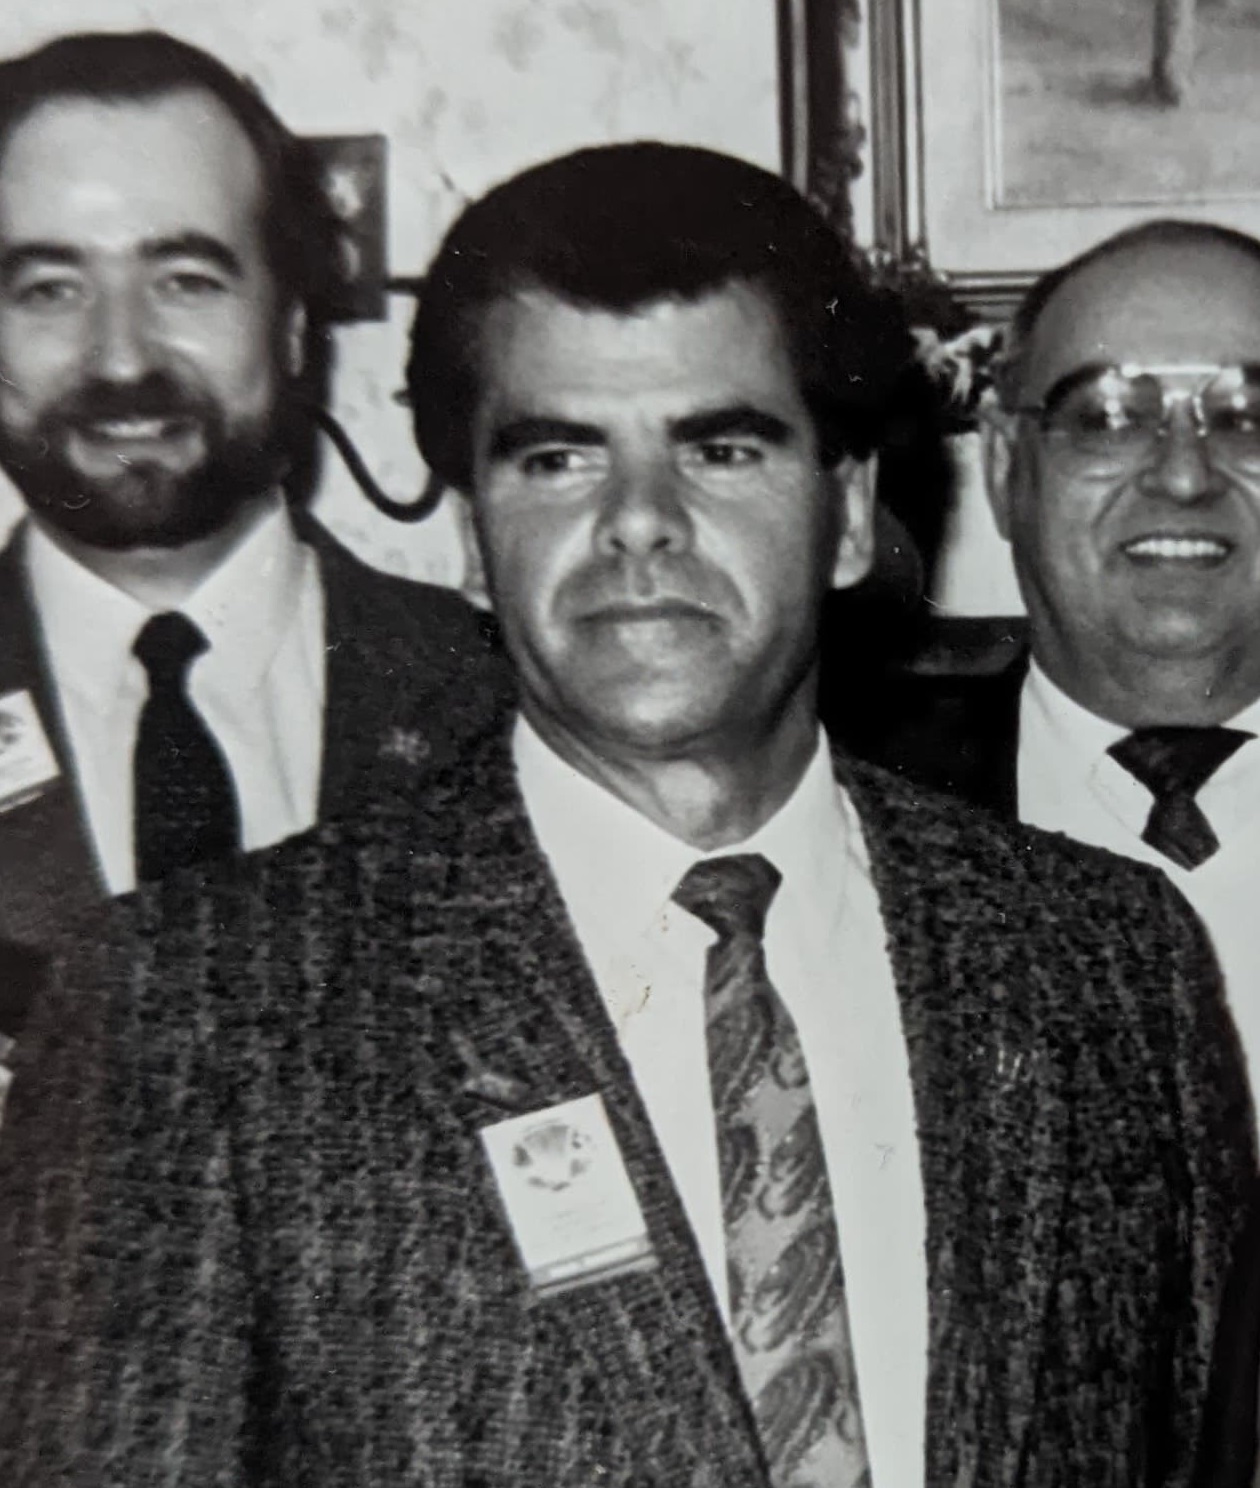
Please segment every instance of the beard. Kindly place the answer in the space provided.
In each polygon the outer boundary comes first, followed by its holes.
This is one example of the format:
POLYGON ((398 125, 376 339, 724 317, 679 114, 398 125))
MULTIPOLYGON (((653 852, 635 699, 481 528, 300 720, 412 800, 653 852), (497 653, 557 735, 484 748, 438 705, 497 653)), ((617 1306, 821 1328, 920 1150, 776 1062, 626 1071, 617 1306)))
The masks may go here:
POLYGON ((289 466, 291 402, 281 391, 262 415, 229 431, 220 405, 167 373, 155 370, 131 385, 88 380, 45 410, 31 430, 19 434, 0 425, 0 463, 30 507, 48 526, 87 546, 118 551, 136 548, 178 548, 227 528, 241 509, 279 483, 289 466), (152 440, 117 438, 101 426, 143 423, 162 425, 160 448, 151 449, 152 440))

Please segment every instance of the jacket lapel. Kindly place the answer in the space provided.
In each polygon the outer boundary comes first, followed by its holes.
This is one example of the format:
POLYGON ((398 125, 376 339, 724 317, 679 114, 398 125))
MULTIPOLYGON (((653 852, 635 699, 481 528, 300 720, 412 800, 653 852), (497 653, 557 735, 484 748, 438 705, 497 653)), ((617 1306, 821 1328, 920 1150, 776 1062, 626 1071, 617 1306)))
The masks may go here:
POLYGON ((512 691, 505 672, 477 633, 472 609, 447 591, 378 573, 347 552, 314 520, 298 512, 293 519, 298 535, 317 553, 325 603, 326 686, 319 819, 362 809, 377 792, 406 787, 418 768, 427 771, 449 764, 458 754, 464 738, 482 729, 487 718, 501 712, 512 691))
POLYGON ((963 1488, 975 1482, 1016 1485, 1034 1409, 1067 1192, 1063 1156, 1071 1147, 1070 1070, 1052 1042, 1037 1037, 1028 1009, 1041 1003, 1020 980, 1039 975, 1030 957, 1012 960, 998 879, 957 854, 954 832, 934 830, 935 817, 899 806, 881 773, 837 759, 837 773, 857 804, 883 915, 910 1059, 926 1205, 929 1294, 929 1348, 926 1482, 963 1488))
POLYGON ((472 1132, 484 1124, 599 1092, 644 1214, 655 1258, 655 1270, 580 1288, 581 1339, 602 1370, 632 1369, 634 1357, 667 1361, 692 1383, 690 1411, 644 1393, 621 1425, 640 1443, 646 1463, 707 1463, 693 1482, 764 1485, 760 1448, 703 1264, 635 1084, 521 802, 508 749, 498 737, 479 753, 468 797, 492 804, 486 812, 451 810, 446 820, 461 823, 448 851, 454 877, 445 901, 471 909, 480 932, 465 961, 475 972, 464 986, 459 1016, 450 1023, 454 1063, 464 1071, 458 1114, 472 1132))
POLYGON ((105 892, 83 824, 65 731, 43 650, 22 556, 25 529, 23 525, 0 555, 0 698, 27 695, 60 768, 59 777, 30 796, 0 807, 0 931, 20 941, 41 942, 52 928, 75 911, 104 897, 105 892))

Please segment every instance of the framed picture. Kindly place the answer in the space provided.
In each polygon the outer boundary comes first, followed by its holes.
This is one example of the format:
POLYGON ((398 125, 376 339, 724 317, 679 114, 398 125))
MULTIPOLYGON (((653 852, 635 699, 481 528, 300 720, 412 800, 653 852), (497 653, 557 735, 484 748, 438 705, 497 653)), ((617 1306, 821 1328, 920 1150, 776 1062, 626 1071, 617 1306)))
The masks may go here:
MULTIPOLYGON (((983 314, 1001 316, 1034 275, 1138 220, 1164 215, 1208 219, 1260 233, 1260 0, 946 0, 866 0, 866 48, 870 70, 869 135, 865 147, 873 194, 873 245, 878 252, 943 274, 957 295, 983 314)), ((814 98, 815 121, 811 154, 814 192, 827 189, 820 173, 828 118, 826 100, 814 98)), ((833 49, 842 46, 843 26, 830 41, 833 49)), ((835 0, 817 0, 821 8, 835 10, 835 0)))
POLYGON ((387 163, 387 138, 382 135, 356 136, 309 136, 308 141, 318 158, 322 183, 337 224, 340 272, 335 301, 330 308, 331 318, 341 321, 381 321, 386 318, 387 288, 385 194, 387 163))

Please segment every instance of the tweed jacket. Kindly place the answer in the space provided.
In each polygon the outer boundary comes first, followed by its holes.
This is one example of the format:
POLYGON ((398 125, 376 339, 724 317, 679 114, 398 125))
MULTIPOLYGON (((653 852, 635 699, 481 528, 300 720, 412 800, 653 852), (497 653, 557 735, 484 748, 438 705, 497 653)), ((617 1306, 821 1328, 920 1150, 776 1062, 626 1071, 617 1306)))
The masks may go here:
MULTIPOLYGON (((659 1488, 769 1488, 764 1462, 702 1263, 660 1150, 519 797, 505 733, 493 728, 449 766, 424 763, 367 811, 247 859, 239 878, 214 865, 107 906, 58 966, 17 1050, 0 1160, 0 1471, 10 1488, 659 1488), (530 1292, 477 1133, 485 1124, 600 1091, 648 1224, 656 1266, 545 1298, 530 1292)), ((1242 1081, 1199 926, 1162 875, 1027 829, 1007 827, 841 759, 870 851, 909 1052, 926 1200, 930 1354, 925 1409, 928 1488, 1182 1488, 1196 1447, 1221 1275, 1251 1157, 1242 1081)))
POLYGON ((1216 1337, 1199 1463, 1195 1481, 1196 1488, 1254 1488, 1260 1406, 1260 1178, 1250 1194, 1244 1227, 1236 1242, 1231 1270, 1222 1301, 1220 1326, 1216 1337))
MULTIPOLYGON (((432 730, 442 733, 446 726, 435 718, 434 699, 443 696, 450 706, 464 687, 476 687, 479 667, 491 668, 476 612, 450 591, 381 574, 354 558, 309 517, 297 517, 298 533, 317 550, 325 598, 326 686, 324 754, 321 772, 319 814, 350 813, 374 790, 373 776, 381 753, 427 751, 432 730)), ((58 780, 34 798, 0 813, 0 933, 31 942, 43 940, 50 922, 105 895, 77 796, 70 752, 21 558, 22 527, 0 555, 0 696, 29 691, 62 770, 58 780)))

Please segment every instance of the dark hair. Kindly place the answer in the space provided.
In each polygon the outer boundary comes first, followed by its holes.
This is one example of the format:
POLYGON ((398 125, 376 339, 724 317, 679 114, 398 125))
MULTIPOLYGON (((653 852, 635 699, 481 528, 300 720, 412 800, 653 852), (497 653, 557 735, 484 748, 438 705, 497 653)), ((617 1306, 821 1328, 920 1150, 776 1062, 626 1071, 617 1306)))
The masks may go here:
POLYGON ((308 146, 285 127, 253 85, 206 52, 160 31, 123 33, 85 33, 63 36, 25 55, 0 62, 0 165, 11 135, 37 107, 53 99, 77 98, 107 102, 147 100, 184 89, 204 90, 214 96, 233 117, 253 145, 262 176, 262 228, 266 258, 284 303, 302 302, 317 319, 335 281, 338 261, 334 218, 321 185, 318 166, 308 146))
POLYGON ((1214 223, 1168 218, 1148 220, 1108 237, 1067 262, 1041 275, 1028 290, 1011 320, 997 382, 1003 401, 1008 406, 1018 391, 1022 375, 1023 356, 1037 323, 1051 300, 1066 283, 1094 264, 1133 247, 1212 243, 1234 250, 1260 263, 1260 240, 1242 232, 1214 223))
POLYGON ((700 148, 643 142, 585 149, 527 170, 468 207, 447 233, 426 278, 412 330, 407 382, 418 446, 427 464, 445 481, 467 491, 472 477, 471 429, 480 394, 479 343, 484 316, 491 304, 526 289, 542 289, 582 308, 627 313, 662 299, 692 300, 732 282, 748 282, 765 292, 779 313, 827 465, 848 453, 864 457, 875 445, 892 383, 909 358, 911 344, 897 302, 873 289, 856 255, 790 184, 753 165, 700 148))

